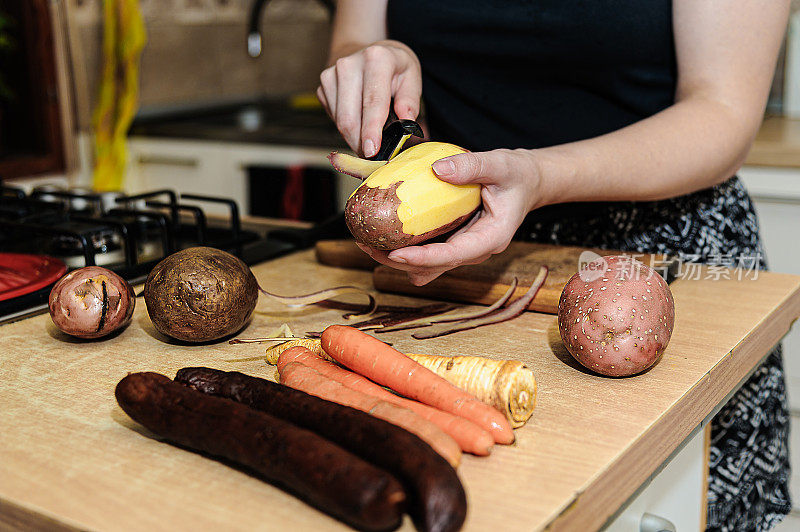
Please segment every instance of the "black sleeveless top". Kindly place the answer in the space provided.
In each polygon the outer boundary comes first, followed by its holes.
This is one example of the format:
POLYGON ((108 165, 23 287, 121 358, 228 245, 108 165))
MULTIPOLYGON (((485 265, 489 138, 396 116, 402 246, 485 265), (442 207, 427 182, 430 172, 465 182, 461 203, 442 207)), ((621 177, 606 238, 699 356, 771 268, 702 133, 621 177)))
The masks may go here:
POLYGON ((432 137, 478 151, 500 148, 536 148, 589 138, 615 130, 658 112, 673 103, 676 80, 676 65, 670 0, 435 0, 389 0, 387 18, 389 38, 399 40, 412 48, 422 62, 423 96, 432 137))

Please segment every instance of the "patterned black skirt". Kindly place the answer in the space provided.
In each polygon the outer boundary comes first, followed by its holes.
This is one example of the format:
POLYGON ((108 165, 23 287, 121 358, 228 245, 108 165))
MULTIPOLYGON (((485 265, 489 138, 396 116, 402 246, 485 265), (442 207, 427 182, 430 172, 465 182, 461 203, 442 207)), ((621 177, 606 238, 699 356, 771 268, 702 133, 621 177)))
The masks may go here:
MULTIPOLYGON (((662 253, 680 257, 686 261, 738 268, 767 268, 758 230, 758 222, 750 197, 737 177, 733 177, 718 186, 682 197, 655 202, 590 204, 585 207, 545 209, 541 215, 534 211, 520 230, 518 238, 564 245, 587 246, 641 253, 662 253)), ((780 345, 776 347, 712 421, 707 531, 736 531, 767 530, 779 522, 791 509, 789 486, 790 470, 788 452, 789 420, 780 345)))

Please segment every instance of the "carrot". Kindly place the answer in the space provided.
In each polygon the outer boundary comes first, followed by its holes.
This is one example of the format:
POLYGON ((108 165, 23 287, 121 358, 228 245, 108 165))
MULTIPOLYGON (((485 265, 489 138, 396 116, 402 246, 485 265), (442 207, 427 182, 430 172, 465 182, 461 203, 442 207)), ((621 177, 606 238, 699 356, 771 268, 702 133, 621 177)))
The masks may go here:
MULTIPOLYGON (((412 359, 461 389, 471 394, 484 403, 494 407, 505 415, 514 429, 522 426, 531 417, 536 405, 537 384, 532 371, 520 361, 510 360, 497 360, 476 356, 445 356, 407 353, 406 356, 412 359)), ((333 360, 322 348, 320 338, 287 341, 267 349, 267 362, 275 365, 282 352, 297 346, 303 346, 322 359, 333 362, 333 360)), ((356 374, 350 374, 347 381, 342 383, 352 388, 376 395, 368 390, 351 385, 350 379, 356 380, 360 378, 367 384, 371 385, 378 396, 383 397, 380 392, 388 393, 385 389, 356 374)), ((461 444, 456 434, 452 433, 444 426, 439 426, 449 433, 461 444)), ((466 448, 462 445, 462 451, 475 452, 466 448)), ((426 406, 416 402, 411 402, 415 405, 426 406)), ((395 394, 388 394, 396 398, 395 394)))
POLYGON ((295 347, 283 352, 277 362, 278 372, 290 362, 298 361, 314 369, 323 375, 349 388, 411 410, 421 417, 435 424, 454 439, 463 451, 482 456, 488 455, 493 444, 494 440, 490 434, 472 422, 468 420, 420 403, 395 395, 362 376, 347 370, 319 357, 316 353, 302 347, 295 347))
POLYGON ((508 421, 502 413, 452 384, 386 344, 357 329, 340 325, 331 325, 323 331, 321 339, 323 350, 339 363, 381 385, 386 386, 407 397, 470 420, 491 434, 497 443, 508 444, 514 442, 514 433, 508 421))
POLYGON ((299 362, 289 362, 280 372, 280 383, 321 398, 357 409, 394 424, 414 434, 424 441, 456 468, 460 462, 461 452, 455 441, 435 425, 421 418, 409 410, 386 402, 371 396, 352 390, 337 382, 329 379, 313 369, 299 362))

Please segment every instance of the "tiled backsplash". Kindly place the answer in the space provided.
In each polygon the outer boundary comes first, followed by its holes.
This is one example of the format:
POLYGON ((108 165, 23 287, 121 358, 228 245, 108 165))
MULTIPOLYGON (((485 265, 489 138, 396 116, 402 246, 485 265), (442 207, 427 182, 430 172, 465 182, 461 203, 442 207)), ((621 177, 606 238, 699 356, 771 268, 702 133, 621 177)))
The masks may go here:
MULTIPOLYGON (((271 0, 264 11, 261 26, 264 36, 263 54, 255 60, 246 53, 246 36, 251 0, 139 0, 148 32, 148 43, 142 55, 141 72, 141 102, 144 107, 164 106, 238 99, 264 95, 275 95, 314 90, 327 57, 330 23, 328 11, 316 0, 271 0)), ((77 93, 78 121, 82 129, 88 129, 101 69, 102 13, 102 0, 68 0, 69 20, 77 93)))

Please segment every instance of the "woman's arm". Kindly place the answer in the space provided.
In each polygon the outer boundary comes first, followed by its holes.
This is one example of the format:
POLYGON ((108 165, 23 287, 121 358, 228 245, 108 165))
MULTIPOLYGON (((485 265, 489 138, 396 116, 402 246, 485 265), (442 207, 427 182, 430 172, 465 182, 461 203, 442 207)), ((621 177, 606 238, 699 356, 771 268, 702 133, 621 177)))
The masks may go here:
POLYGON ((329 67, 334 66, 338 59, 352 54, 375 42, 387 39, 386 18, 387 0, 339 0, 336 4, 336 8, 333 23, 328 63, 329 67))
POLYGON ((380 149, 382 128, 388 117, 392 97, 396 115, 400 118, 415 119, 419 113, 421 90, 421 72, 418 59, 408 47, 398 41, 386 40, 386 0, 339 0, 333 26, 329 67, 320 74, 321 84, 317 91, 318 96, 350 147, 355 151, 371 158, 380 149))
POLYGON ((497 150, 453 156, 436 162, 433 167, 441 179, 454 183, 481 183, 484 209, 471 225, 444 242, 403 248, 389 254, 366 249, 376 260, 407 271, 413 283, 424 284, 457 265, 479 262, 505 249, 528 211, 548 204, 581 201, 642 201, 669 198, 713 186, 732 176, 744 161, 762 117, 788 15, 789 0, 729 0, 722 9, 718 0, 673 0, 678 76, 675 104, 657 114, 609 134, 582 141, 535 150, 497 150))
POLYGON ((788 16, 789 0, 740 0, 725 2, 724 9, 717 0, 676 0, 672 3, 678 72, 676 103, 658 114, 619 130, 593 139, 540 150, 535 154, 542 175, 540 196, 534 200, 533 208, 550 203, 574 201, 657 200, 685 194, 715 185, 732 176, 743 163, 761 122, 788 16))

